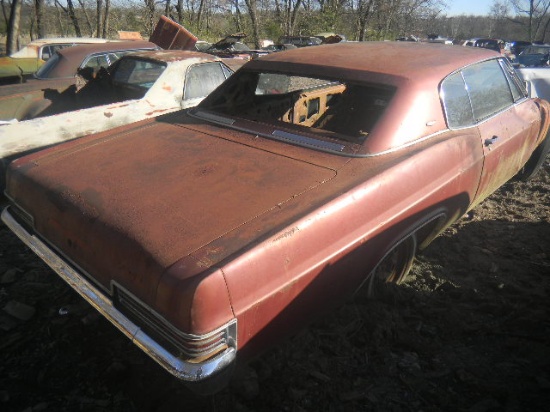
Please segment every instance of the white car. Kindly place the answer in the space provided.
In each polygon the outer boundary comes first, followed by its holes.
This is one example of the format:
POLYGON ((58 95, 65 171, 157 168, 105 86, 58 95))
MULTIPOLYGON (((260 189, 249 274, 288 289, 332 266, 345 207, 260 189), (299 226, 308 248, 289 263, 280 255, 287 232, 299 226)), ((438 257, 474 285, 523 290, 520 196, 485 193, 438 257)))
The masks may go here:
POLYGON ((550 67, 546 66, 547 67, 522 67, 516 68, 516 70, 525 83, 526 88, 530 97, 538 97, 550 101, 550 67))
MULTIPOLYGON (((68 106, 74 109, 62 113, 0 126, 0 160, 3 168, 13 159, 31 151, 86 135, 96 133, 170 112, 195 106, 234 72, 218 57, 194 51, 159 50, 134 53, 124 56, 99 77, 89 82, 82 88, 69 96, 65 93, 49 98, 52 102, 50 109, 55 113, 60 113, 60 107, 68 106)), ((2 189, 3 171, 1 170, 0 189, 2 189)))

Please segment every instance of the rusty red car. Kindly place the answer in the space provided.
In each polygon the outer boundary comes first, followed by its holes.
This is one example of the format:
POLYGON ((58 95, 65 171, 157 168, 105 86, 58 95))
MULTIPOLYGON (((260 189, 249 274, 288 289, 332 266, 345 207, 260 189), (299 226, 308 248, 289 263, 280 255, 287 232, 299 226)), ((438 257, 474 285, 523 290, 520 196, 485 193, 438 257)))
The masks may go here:
POLYGON ((2 212, 2 220, 44 261, 149 356, 180 380, 216 390, 224 386, 234 369, 363 287, 369 289, 404 281, 417 252, 427 246, 438 234, 514 176, 526 178, 535 173, 548 151, 549 102, 529 98, 509 61, 490 50, 406 42, 339 43, 276 53, 247 63, 194 109, 180 111, 72 141, 17 159, 8 166, 5 194, 10 203, 2 212))

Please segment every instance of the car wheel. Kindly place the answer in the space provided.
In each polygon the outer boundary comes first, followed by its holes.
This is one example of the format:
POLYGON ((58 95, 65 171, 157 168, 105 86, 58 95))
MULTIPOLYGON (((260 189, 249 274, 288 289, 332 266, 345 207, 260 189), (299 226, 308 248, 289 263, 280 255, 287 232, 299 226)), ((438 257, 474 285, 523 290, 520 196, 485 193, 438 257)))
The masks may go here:
POLYGON ((367 280, 367 297, 372 298, 384 293, 388 288, 388 286, 399 285, 404 281, 412 266, 416 252, 417 246, 416 236, 413 234, 406 238, 393 248, 376 267, 370 274, 367 280))
POLYGON ((523 181, 528 181, 534 177, 543 165, 545 160, 547 156, 550 152, 550 131, 546 136, 542 143, 536 148, 527 162, 524 166, 516 176, 516 179, 523 181))

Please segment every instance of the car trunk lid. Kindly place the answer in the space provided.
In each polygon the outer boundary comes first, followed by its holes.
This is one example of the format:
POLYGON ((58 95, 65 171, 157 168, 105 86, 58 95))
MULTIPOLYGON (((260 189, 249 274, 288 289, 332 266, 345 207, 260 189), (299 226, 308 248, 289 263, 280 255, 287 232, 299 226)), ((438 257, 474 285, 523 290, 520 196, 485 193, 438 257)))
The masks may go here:
MULTIPOLYGON (((132 291, 146 302, 153 298, 158 280, 164 271, 178 260, 193 253, 219 238, 331 179, 336 173, 332 169, 301 160, 189 129, 185 133, 178 127, 163 123, 152 122, 135 133, 131 132, 85 138, 51 150, 31 155, 32 163, 16 163, 8 183, 8 195, 32 216, 36 230, 59 251, 108 291, 111 281, 127 286, 133 284, 132 291)), ((248 238, 237 240, 244 245, 254 240, 254 233, 248 233, 248 238)))

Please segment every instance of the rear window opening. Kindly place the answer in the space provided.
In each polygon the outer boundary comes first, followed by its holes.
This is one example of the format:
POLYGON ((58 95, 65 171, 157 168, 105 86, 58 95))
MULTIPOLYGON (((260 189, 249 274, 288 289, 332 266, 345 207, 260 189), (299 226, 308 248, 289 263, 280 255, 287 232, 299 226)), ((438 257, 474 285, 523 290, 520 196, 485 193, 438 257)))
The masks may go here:
POLYGON ((221 115, 244 119, 285 129, 291 128, 294 133, 306 132, 317 137, 334 139, 355 144, 361 144, 371 132, 386 109, 394 93, 394 89, 378 86, 344 82, 340 80, 333 80, 278 73, 238 72, 221 88, 208 97, 199 107, 221 115))

